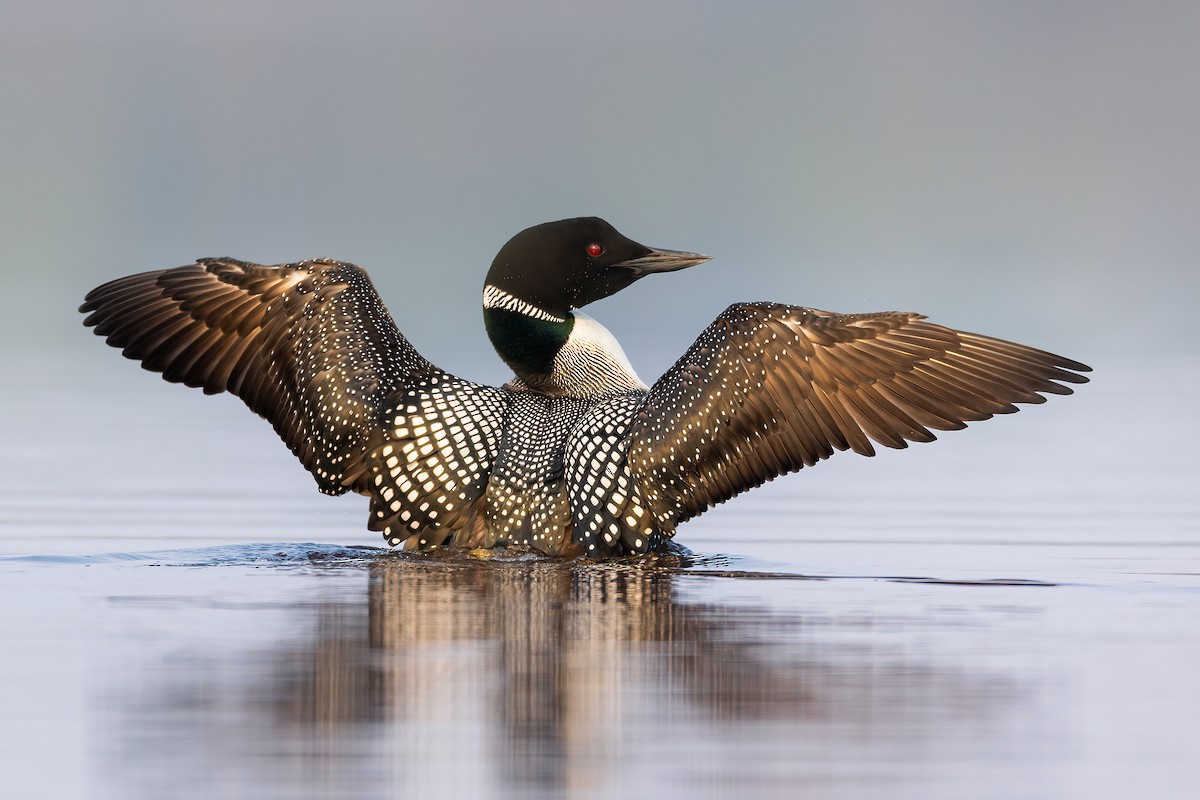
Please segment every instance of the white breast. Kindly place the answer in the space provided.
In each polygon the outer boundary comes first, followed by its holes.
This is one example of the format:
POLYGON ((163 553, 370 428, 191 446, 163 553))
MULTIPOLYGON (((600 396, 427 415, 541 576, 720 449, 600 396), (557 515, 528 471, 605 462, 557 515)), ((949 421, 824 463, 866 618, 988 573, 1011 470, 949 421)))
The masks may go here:
POLYGON ((609 330, 592 318, 578 311, 572 311, 575 321, 568 340, 555 357, 553 365, 553 381, 567 396, 593 396, 607 394, 619 394, 648 390, 648 386, 639 378, 619 343, 609 330))

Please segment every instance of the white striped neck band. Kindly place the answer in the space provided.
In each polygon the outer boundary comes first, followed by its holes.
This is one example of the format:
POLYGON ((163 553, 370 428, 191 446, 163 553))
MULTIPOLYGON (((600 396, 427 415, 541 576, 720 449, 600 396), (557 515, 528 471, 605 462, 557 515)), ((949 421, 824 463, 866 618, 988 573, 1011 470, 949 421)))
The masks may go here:
POLYGON ((565 323, 566 318, 550 313, 514 296, 499 288, 489 284, 484 287, 483 296, 483 305, 485 309, 493 308, 513 311, 534 318, 555 323, 565 323))

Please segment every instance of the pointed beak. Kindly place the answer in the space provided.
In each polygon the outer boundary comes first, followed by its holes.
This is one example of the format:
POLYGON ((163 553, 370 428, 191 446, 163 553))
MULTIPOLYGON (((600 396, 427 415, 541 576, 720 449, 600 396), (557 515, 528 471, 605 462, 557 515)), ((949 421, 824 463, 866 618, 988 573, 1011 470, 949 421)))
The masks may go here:
POLYGON ((626 268, 639 277, 652 273, 677 271, 709 261, 711 257, 696 253, 661 249, 651 249, 649 253, 643 256, 618 263, 612 266, 626 268))

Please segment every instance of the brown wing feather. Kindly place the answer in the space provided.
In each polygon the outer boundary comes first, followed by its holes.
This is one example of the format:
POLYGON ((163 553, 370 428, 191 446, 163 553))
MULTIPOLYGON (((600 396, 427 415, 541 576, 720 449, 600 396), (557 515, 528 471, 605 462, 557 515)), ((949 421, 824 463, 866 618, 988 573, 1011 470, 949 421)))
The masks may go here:
POLYGON ((739 493, 848 449, 869 456, 875 453, 872 441, 895 448, 936 439, 931 430, 955 430, 997 414, 1017 411, 1015 403, 1042 403, 1042 393, 1071 394, 1065 383, 1085 383, 1086 365, 1013 342, 953 330, 925 321, 922 315, 896 312, 845 315, 786 305, 758 303, 732 305, 702 334, 682 358, 655 384, 629 435, 628 463, 661 523, 670 528, 739 493))
POLYGON ((352 264, 323 259, 278 266, 263 266, 230 259, 204 259, 192 265, 120 278, 90 291, 80 309, 89 315, 84 322, 125 354, 170 381, 200 388, 210 395, 228 390, 269 421, 327 494, 341 494, 351 487, 363 490, 366 439, 378 423, 378 406, 413 371, 433 369, 399 332, 363 270, 352 264))

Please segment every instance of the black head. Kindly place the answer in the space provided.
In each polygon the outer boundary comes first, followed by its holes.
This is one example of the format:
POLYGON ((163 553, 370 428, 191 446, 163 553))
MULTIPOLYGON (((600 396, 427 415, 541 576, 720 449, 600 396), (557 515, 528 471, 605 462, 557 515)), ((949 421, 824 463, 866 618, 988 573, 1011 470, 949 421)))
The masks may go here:
POLYGON ((487 275, 486 282, 544 311, 560 316, 617 292, 649 273, 673 271, 702 263, 710 258, 699 254, 655 249, 638 243, 624 236, 608 223, 598 217, 583 217, 544 223, 519 232, 503 246, 495 258, 487 275))

